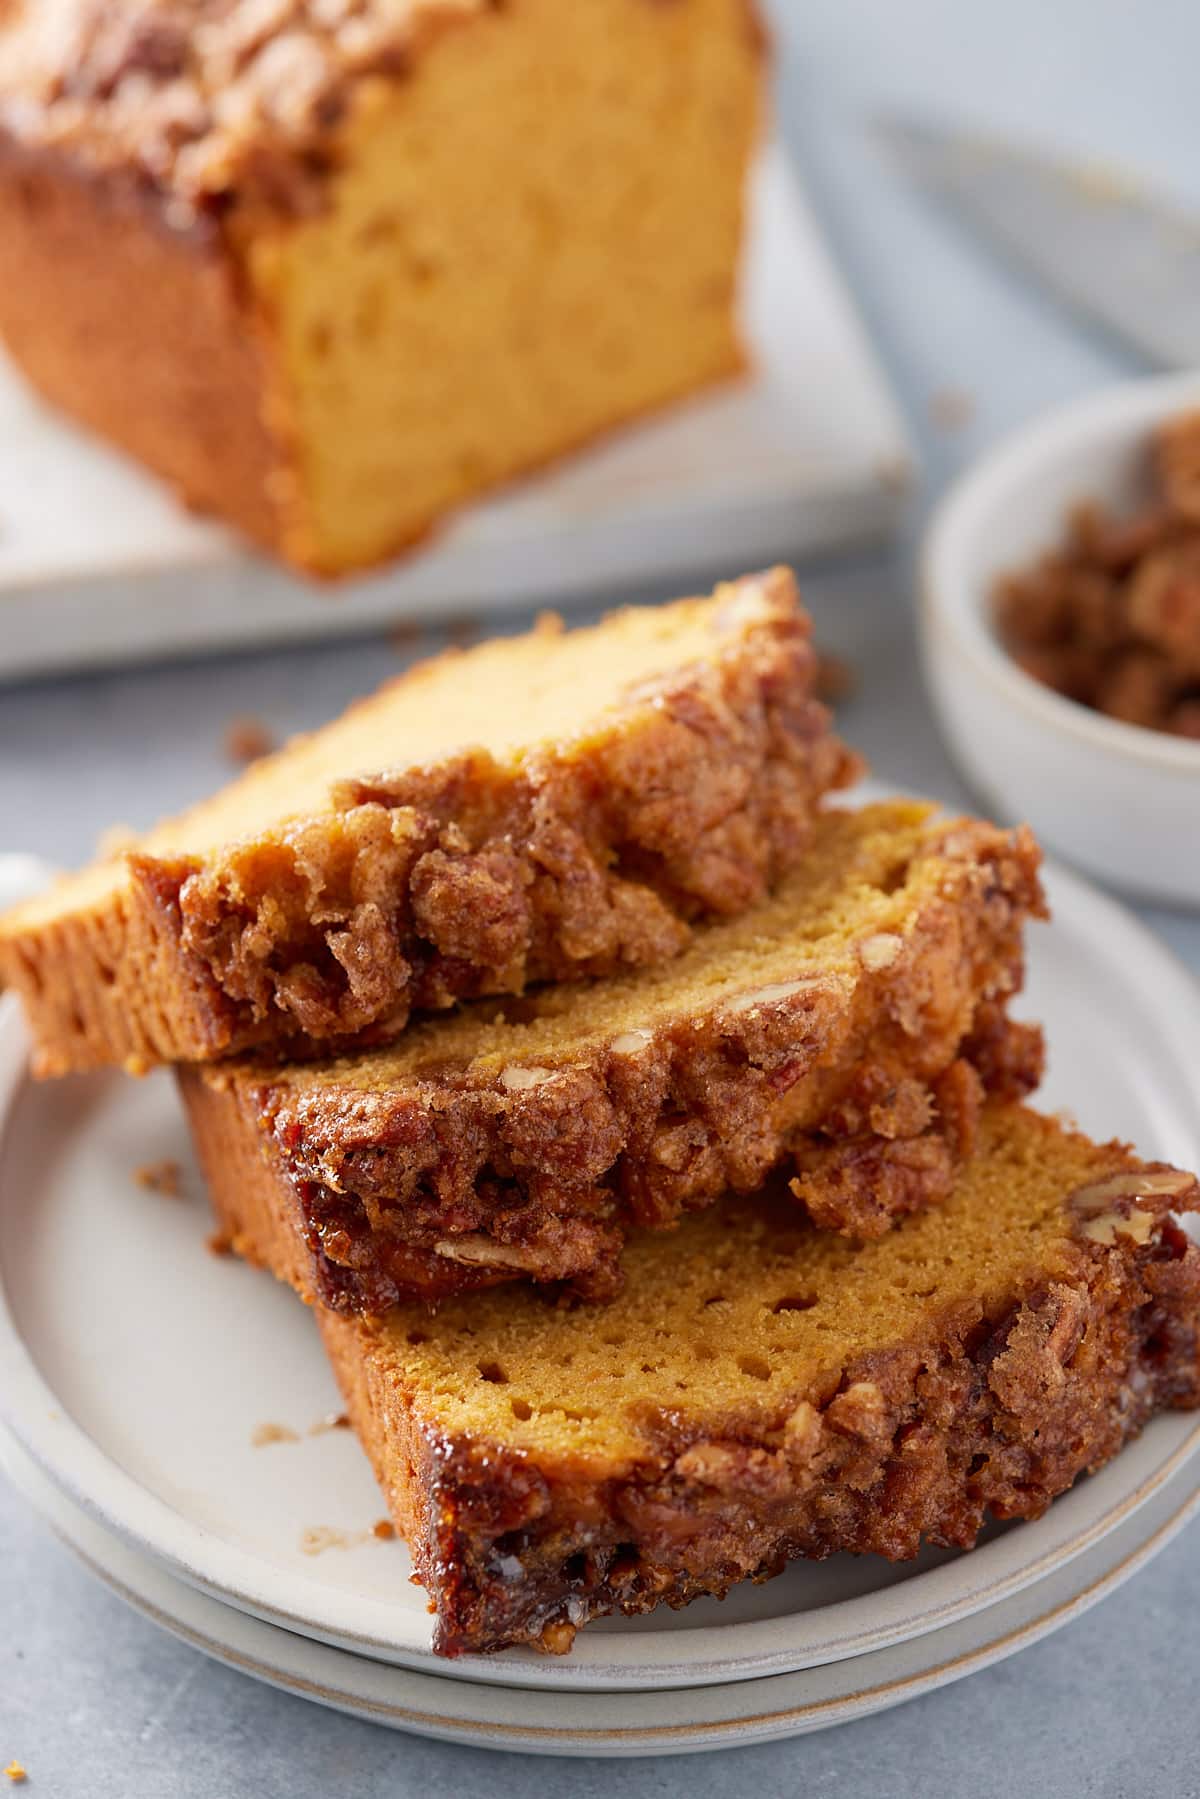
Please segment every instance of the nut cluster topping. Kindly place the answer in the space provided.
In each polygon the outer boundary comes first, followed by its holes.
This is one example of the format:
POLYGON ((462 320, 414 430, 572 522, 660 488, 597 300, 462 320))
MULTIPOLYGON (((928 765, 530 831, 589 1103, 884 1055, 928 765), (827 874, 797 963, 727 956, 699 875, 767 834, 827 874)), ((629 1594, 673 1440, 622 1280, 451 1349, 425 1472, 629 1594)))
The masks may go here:
POLYGON ((827 984, 821 977, 802 977, 790 981, 773 983, 736 996, 725 1002, 724 1009, 728 1014, 737 1015, 751 1012, 761 1007, 783 1002, 802 993, 818 990, 827 984))
POLYGON ((867 972, 879 972, 892 966, 902 951, 902 939, 894 933, 885 932, 874 934, 862 940, 858 946, 859 959, 867 972))
POLYGON ((1136 1244, 1143 1244, 1149 1240, 1154 1224, 1154 1215, 1139 1208, 1133 1208, 1126 1214, 1116 1212, 1104 1213, 1088 1220, 1081 1226, 1080 1236, 1105 1246, 1113 1246, 1118 1235, 1129 1236, 1136 1244))
POLYGON ((1176 418, 1161 429, 1153 446, 1154 495, 1140 512, 1121 519, 1095 506, 1080 507, 1069 520, 1065 541, 1029 568, 1003 577, 993 600, 1000 637, 1024 671, 1064 695, 1124 722, 1200 740, 1200 412, 1176 418))
POLYGON ((1110 1248, 1120 1234, 1140 1245, 1149 1241, 1156 1221, 1156 1213, 1141 1206, 1136 1202, 1156 1198, 1181 1199, 1194 1184, 1191 1176, 1176 1169, 1119 1174, 1084 1187, 1071 1196, 1069 1205, 1080 1221, 1078 1234, 1085 1239, 1110 1248))
POLYGON ((504 1068, 498 1078, 500 1086, 510 1092, 520 1092, 529 1090, 542 1085, 554 1078, 554 1071, 550 1068, 538 1065, 530 1066, 511 1065, 504 1068))
POLYGON ((473 1266, 527 1269, 536 1261, 535 1252, 515 1246, 502 1244, 493 1237, 483 1233, 470 1233, 437 1241, 434 1247, 436 1254, 443 1258, 473 1266))

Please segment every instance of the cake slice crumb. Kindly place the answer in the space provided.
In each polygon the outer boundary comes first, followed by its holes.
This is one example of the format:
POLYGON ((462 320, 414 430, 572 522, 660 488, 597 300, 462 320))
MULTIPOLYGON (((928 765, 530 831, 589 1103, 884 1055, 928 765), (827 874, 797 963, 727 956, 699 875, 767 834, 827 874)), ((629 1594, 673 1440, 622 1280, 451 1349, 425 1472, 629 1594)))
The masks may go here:
POLYGON ((271 752, 276 746, 275 738, 262 721, 251 716, 240 716, 230 720, 226 727, 223 739, 223 748, 226 759, 238 766, 243 766, 258 760, 271 752))
POLYGON ((959 387, 947 386, 939 389, 933 394, 930 403, 930 414, 935 427, 946 433, 954 433, 964 430, 971 422, 975 413, 975 403, 970 393, 959 387))
POLYGON ((138 1166, 135 1170, 135 1179, 138 1186, 170 1198, 179 1198, 183 1194, 181 1165, 175 1160, 168 1158, 159 1161, 138 1166))
POLYGON ((814 690, 818 698, 825 704, 835 705, 854 696, 858 685, 857 674, 848 660, 831 653, 818 650, 814 690))
POLYGON ((350 1419, 344 1411, 325 1415, 310 1426, 307 1434, 311 1437, 332 1432, 350 1429, 350 1419))
POLYGON ((330 1549, 352 1549, 377 1540, 382 1540, 396 1536, 395 1527, 387 1520, 381 1520, 373 1526, 356 1531, 323 1525, 306 1527, 301 1533, 299 1545, 302 1554, 312 1557, 319 1555, 330 1549))
POLYGON ((256 1426, 251 1435, 251 1446, 258 1448, 283 1443, 292 1443, 300 1440, 299 1434, 289 1426, 271 1421, 266 1421, 256 1426))

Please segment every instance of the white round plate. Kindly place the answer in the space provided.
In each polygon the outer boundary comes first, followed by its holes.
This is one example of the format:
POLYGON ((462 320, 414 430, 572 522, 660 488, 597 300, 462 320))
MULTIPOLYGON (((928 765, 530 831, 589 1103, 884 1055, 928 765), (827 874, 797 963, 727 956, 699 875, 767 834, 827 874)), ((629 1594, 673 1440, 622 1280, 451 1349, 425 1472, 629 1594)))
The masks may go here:
MULTIPOLYGON (((24 1077, 25 1035, 11 1004, 0 1021, 0 1414, 34 1460, 77 1504, 197 1587, 276 1624, 376 1658, 476 1681, 549 1689, 677 1688, 774 1675, 879 1650, 943 1627, 1007 1598, 1090 1547, 1150 1498, 1200 1443, 1200 1421, 1180 1414, 1160 1418, 1110 1466, 1063 1497, 1038 1522, 996 1532, 969 1556, 933 1552, 900 1567, 870 1557, 795 1565, 780 1579, 676 1612, 599 1623, 581 1634, 570 1658, 551 1659, 520 1652, 448 1663, 431 1658, 429 1616, 402 1546, 370 1535, 384 1508, 359 1448, 347 1431, 308 1432, 340 1404, 311 1319, 290 1293, 258 1272, 204 1252, 209 1221, 169 1075, 134 1083, 117 1075, 35 1085, 24 1077), (183 1165, 186 1198, 174 1200, 137 1185, 134 1169, 169 1157, 183 1165), (311 1555, 313 1529, 344 1533, 341 1545, 311 1555), (296 1439, 253 1447, 264 1427, 284 1426, 296 1439)), ((1074 877, 1053 870, 1049 884, 1056 922, 1033 930, 1027 1012, 1046 1021, 1052 1053, 1045 1105, 1069 1108, 1093 1134, 1127 1136, 1147 1152, 1189 1165, 1200 1159, 1200 1013, 1190 976, 1126 911, 1074 877)))
POLYGON ((494 1749, 558 1755, 628 1757, 741 1747, 808 1733, 889 1708, 984 1669, 1071 1622, 1147 1563, 1200 1509, 1200 1466, 1194 1461, 1104 1539, 1012 1597, 920 1638, 808 1671, 687 1689, 620 1693, 525 1690, 412 1672, 288 1632, 220 1602, 175 1579, 157 1562, 131 1548, 67 1499, 7 1436, 0 1435, 0 1460, 69 1547, 126 1602, 189 1644, 238 1670, 286 1691, 379 1724, 429 1737, 494 1749))

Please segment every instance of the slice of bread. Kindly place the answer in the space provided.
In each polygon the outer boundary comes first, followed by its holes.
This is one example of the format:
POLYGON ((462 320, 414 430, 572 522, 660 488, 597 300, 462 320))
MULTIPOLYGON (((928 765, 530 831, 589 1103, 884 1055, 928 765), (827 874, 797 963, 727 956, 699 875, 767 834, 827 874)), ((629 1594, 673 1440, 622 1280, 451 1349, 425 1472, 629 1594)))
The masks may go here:
MULTIPOLYGON (((350 1411, 436 1611, 435 1647, 448 1655, 526 1642, 561 1652, 589 1617, 683 1602, 777 1572, 789 1557, 870 1551, 908 1559, 924 1541, 969 1547, 987 1517, 1035 1517, 1083 1472, 1100 1466, 1160 1408, 1200 1405, 1200 1254, 1167 1215, 1200 1207, 1200 1189, 1191 1175, 1139 1162, 1120 1144, 1101 1146, 1021 1107, 985 1107, 977 1149, 945 1204, 905 1218, 890 1233, 863 1246, 806 1224, 785 1195, 727 1201, 688 1218, 675 1234, 642 1233, 627 1246, 625 1291, 605 1310, 548 1306, 531 1288, 507 1288, 364 1320, 317 1308, 320 1326, 350 1411)), ((296 1239, 266 1209, 244 1223, 247 1249, 287 1279, 296 1239)))
POLYGON ((236 1238, 252 1184, 296 1241, 300 1290, 340 1309, 379 1311, 398 1301, 528 1276, 604 1298, 618 1281, 620 1242, 633 1225, 664 1227, 729 1190, 752 1191, 805 1132, 795 1192, 818 1222, 865 1237, 949 1191, 955 1159, 969 1147, 982 1088, 1019 1098, 1040 1075, 1040 1033, 1007 1023, 1005 1005, 1021 983, 1023 923, 1042 910, 1036 847, 1028 833, 935 816, 931 807, 901 800, 822 817, 800 869, 772 897, 736 919, 706 927, 676 960, 585 986, 549 988, 518 1001, 484 1002, 412 1028, 392 1047, 330 1062, 268 1068, 246 1062, 182 1071, 182 1086, 207 1176, 236 1238))
POLYGON ((851 779, 859 765, 830 732, 828 713, 812 697, 815 655, 790 572, 779 568, 661 608, 627 609, 590 628, 566 633, 555 623, 418 666, 323 729, 260 761, 220 794, 0 919, 0 979, 21 993, 36 1041, 39 1073, 121 1063, 136 1071, 159 1061, 208 1060, 249 1046, 394 1035, 413 1006, 443 1007, 462 994, 520 991, 528 981, 565 979, 666 958, 685 946, 691 919, 748 907, 803 857, 821 795, 851 779))

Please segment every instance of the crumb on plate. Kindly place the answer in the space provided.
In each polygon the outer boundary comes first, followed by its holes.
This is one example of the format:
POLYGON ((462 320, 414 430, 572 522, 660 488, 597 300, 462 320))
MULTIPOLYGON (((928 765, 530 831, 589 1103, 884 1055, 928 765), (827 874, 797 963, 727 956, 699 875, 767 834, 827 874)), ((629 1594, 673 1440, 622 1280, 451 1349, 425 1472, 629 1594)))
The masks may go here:
POLYGON ((930 402, 930 415, 933 423, 941 431, 951 433, 965 429, 972 421, 976 408, 974 398, 965 390, 951 385, 937 389, 932 395, 930 402))
POLYGON ((424 627, 419 621, 407 619, 399 621, 389 629, 388 640, 392 647, 406 654, 414 649, 423 636, 424 627))
POLYGON ((300 1434, 287 1425, 271 1421, 266 1421, 256 1426, 251 1435, 251 1445, 256 1448, 282 1443, 298 1442, 300 1434))
POLYGON ((348 1430, 350 1426, 349 1416, 344 1412, 327 1414, 310 1426, 307 1435, 314 1436, 333 1431, 348 1430))
POLYGON ((182 1197, 182 1171, 179 1162, 168 1158, 157 1162, 140 1165, 134 1170, 137 1186, 171 1198, 182 1197))
POLYGON ((855 670, 846 659, 823 651, 818 651, 814 689, 818 698, 827 704, 836 704, 851 697, 857 689, 858 682, 855 670))
POLYGON ((248 716, 232 718, 226 727, 223 739, 223 748, 227 759, 238 765, 248 764, 270 753, 276 746, 275 739, 261 720, 248 716))
POLYGON ((913 486, 913 470, 911 462, 905 457, 900 455, 880 457, 875 466, 875 474, 880 485, 887 491, 894 494, 906 494, 913 486))
POLYGON ((480 621, 469 615, 462 615, 451 618, 446 625, 446 635, 450 644, 465 649, 478 640, 480 633, 480 621))

